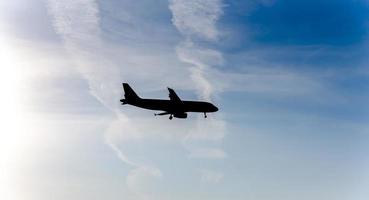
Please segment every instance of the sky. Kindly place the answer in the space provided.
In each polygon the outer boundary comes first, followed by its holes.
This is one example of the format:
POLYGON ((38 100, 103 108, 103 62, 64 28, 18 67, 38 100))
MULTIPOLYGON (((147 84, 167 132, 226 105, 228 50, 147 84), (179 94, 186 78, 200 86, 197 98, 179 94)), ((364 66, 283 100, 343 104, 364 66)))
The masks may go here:
POLYGON ((369 79, 369 2, 365 0, 231 0, 103 0, 0 0, 0 104, 2 113, 0 131, 0 199, 9 200, 92 200, 96 199, 157 200, 207 199, 218 200, 232 199, 237 200, 311 200, 365 200, 369 198, 369 79), (169 119, 165 116, 153 117, 155 112, 121 104, 119 100, 123 97, 122 82, 128 82, 141 97, 168 99, 167 87, 174 88, 181 99, 210 101, 220 109, 217 113, 209 113, 206 120, 202 114, 190 113, 187 119, 169 119))

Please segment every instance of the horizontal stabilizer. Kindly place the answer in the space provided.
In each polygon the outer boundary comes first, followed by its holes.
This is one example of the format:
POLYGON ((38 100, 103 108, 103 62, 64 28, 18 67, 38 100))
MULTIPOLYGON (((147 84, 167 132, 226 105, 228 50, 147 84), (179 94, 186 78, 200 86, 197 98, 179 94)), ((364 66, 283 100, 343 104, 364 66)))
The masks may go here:
POLYGON ((162 112, 164 113, 156 113, 153 115, 157 116, 168 115, 171 113, 167 112, 162 112))

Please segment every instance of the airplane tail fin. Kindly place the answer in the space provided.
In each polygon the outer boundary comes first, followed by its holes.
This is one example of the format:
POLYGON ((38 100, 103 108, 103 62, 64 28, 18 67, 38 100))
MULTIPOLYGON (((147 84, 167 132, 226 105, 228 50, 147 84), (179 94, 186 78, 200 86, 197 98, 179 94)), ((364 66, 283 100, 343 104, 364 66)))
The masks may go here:
POLYGON ((126 100, 129 100, 140 99, 140 98, 129 85, 128 83, 123 83, 123 88, 125 93, 124 95, 126 100))

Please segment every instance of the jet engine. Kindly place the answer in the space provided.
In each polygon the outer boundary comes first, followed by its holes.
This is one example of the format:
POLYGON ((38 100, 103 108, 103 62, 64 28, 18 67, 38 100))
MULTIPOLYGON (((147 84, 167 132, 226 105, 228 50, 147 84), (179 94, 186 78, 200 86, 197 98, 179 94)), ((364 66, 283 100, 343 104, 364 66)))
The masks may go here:
POLYGON ((179 118, 187 118, 187 113, 177 113, 173 114, 174 117, 179 118))

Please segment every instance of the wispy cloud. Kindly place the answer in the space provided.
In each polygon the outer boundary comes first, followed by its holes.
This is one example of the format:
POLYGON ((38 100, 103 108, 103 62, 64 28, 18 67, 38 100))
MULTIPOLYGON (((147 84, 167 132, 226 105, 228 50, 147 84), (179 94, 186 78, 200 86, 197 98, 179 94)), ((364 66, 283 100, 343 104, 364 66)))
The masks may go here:
MULTIPOLYGON (((184 35, 184 40, 177 45, 176 52, 179 60, 190 65, 188 69, 191 73, 191 78, 195 85, 199 97, 204 100, 211 101, 219 90, 214 90, 214 83, 216 80, 209 78, 208 74, 212 74, 216 69, 215 67, 220 66, 225 63, 221 52, 213 49, 201 46, 194 42, 198 39, 209 41, 216 41, 220 34, 216 26, 217 21, 223 13, 222 6, 222 1, 218 0, 209 0, 203 1, 193 0, 189 1, 183 0, 171 0, 169 7, 173 16, 172 21, 175 26, 184 35)), ((194 127, 183 140, 183 145, 187 148, 190 153, 190 158, 223 159, 226 157, 226 153, 219 147, 204 147, 204 145, 198 145, 195 141, 201 140, 216 141, 218 144, 223 139, 226 131, 226 122, 220 118, 217 119, 211 118, 205 122, 200 119, 194 127)), ((223 175, 220 176, 209 173, 205 173, 201 180, 212 181, 220 181, 223 175)))
MULTIPOLYGON (((11 84, 4 97, 15 91, 17 98, 3 104, 11 119, 22 127, 21 134, 11 134, 18 131, 13 123, 5 124, 5 147, 13 147, 4 152, 6 169, 12 169, 3 182, 5 186, 4 194, 13 189, 16 198, 20 194, 30 199, 47 198, 51 196, 62 199, 67 195, 73 195, 77 199, 115 199, 122 196, 126 199, 171 199, 188 195, 209 198, 223 198, 222 194, 230 187, 234 189, 232 194, 240 197, 251 196, 267 199, 277 193, 282 200, 286 195, 292 198, 301 196, 301 191, 322 196, 337 196, 337 190, 347 193, 347 180, 360 177, 360 169, 350 177, 348 165, 352 160, 352 155, 360 153, 356 160, 363 159, 367 127, 367 68, 359 68, 357 52, 368 49, 354 47, 278 46, 265 46, 237 44, 237 50, 230 52, 222 49, 225 35, 223 29, 247 26, 238 15, 239 4, 254 6, 269 5, 275 1, 263 0, 229 2, 227 13, 238 19, 230 25, 218 24, 223 8, 222 1, 185 1, 173 0, 169 1, 133 0, 112 1, 82 0, 48 0, 48 9, 55 29, 50 29, 48 19, 36 20, 44 17, 46 12, 36 16, 32 14, 43 10, 43 0, 37 0, 24 4, 24 0, 13 0, 1 8, 15 19, 1 18, 6 27, 1 27, 2 50, 5 81, 9 80, 15 68, 16 80, 26 74, 28 79, 17 84, 11 84), (121 87, 122 81, 130 83, 142 97, 164 98, 168 96, 164 86, 174 87, 181 98, 195 90, 199 99, 213 101, 221 110, 204 120, 201 114, 190 114, 189 119, 169 121, 166 117, 154 118, 152 112, 120 105, 119 100, 123 94, 121 87), (306 191, 305 185, 295 185, 291 194, 291 183, 295 183, 303 175, 305 184, 320 183, 306 191), (37 38, 20 38, 31 33, 37 35, 46 28, 50 33, 46 39, 43 34, 37 38), (32 29, 20 25, 29 21, 38 21, 32 29), (252 188, 246 191, 239 187, 231 187, 236 182, 252 188), (330 163, 343 164, 332 172, 330 163), (27 113, 14 114, 14 109, 23 111, 24 106, 27 113), (20 6, 16 13, 7 5, 20 6), (332 176, 339 180, 340 184, 330 182, 332 176), (28 152, 20 157, 20 149, 28 152), (283 185, 277 178, 283 175, 283 185), (15 85, 20 86, 18 90, 10 89, 15 85), (7 142, 8 138, 12 138, 16 143, 7 142), (19 106, 13 103, 27 102, 19 106), (295 170, 289 170, 292 162, 295 170), (12 178, 12 172, 19 174, 12 178), (232 181, 224 181, 228 176, 232 181), (169 18, 172 11, 172 24, 169 18), (27 145, 21 146, 26 140, 27 145), (22 31, 26 34, 16 34, 22 31)), ((365 187, 353 191, 365 199, 365 187)), ((236 36, 247 37, 247 33, 242 29, 236 36)), ((308 199, 314 199, 314 195, 304 195, 308 199)))
POLYGON ((145 187, 152 178, 161 178, 162 174, 160 170, 156 168, 144 167, 138 167, 131 171, 127 177, 127 185, 129 189, 138 195, 141 199, 145 199, 145 200, 149 199, 153 199, 152 195, 149 188, 145 187))
POLYGON ((205 169, 204 169, 200 171, 201 173, 201 181, 208 183, 219 183, 224 177, 223 173, 218 172, 213 170, 205 169))
POLYGON ((177 27, 180 32, 187 37, 191 37, 195 36, 203 39, 210 40, 216 40, 219 36, 219 32, 216 27, 216 23, 217 21, 223 13, 222 6, 222 1, 220 0, 171 0, 169 7, 172 12, 173 16, 172 20, 173 24, 177 27))
POLYGON ((212 66, 218 66, 224 63, 223 57, 221 53, 215 50, 211 49, 203 48, 195 45, 193 41, 188 40, 179 44, 176 49, 177 54, 179 59, 184 62, 190 64, 189 70, 191 73, 191 77, 194 82, 199 95, 201 98, 209 101, 214 92, 214 84, 211 82, 215 80, 210 80, 206 76, 206 74, 210 74, 214 70, 212 66))
POLYGON ((189 149, 191 150, 189 158, 199 158, 216 159, 222 159, 226 157, 226 156, 225 152, 221 149, 215 148, 199 147, 195 148, 197 147, 189 149))
MULTIPOLYGON (((158 53, 154 51, 147 52, 146 48, 142 49, 135 47, 121 47, 103 42, 101 26, 101 14, 97 2, 92 0, 68 1, 49 0, 48 5, 48 10, 53 19, 53 23, 56 31, 62 39, 66 49, 83 78, 88 82, 90 93, 112 112, 113 118, 109 123, 105 132, 105 141, 122 161, 133 168, 126 178, 126 184, 133 193, 144 199, 151 198, 146 189, 142 187, 144 181, 150 179, 164 176, 159 168, 144 161, 138 161, 122 150, 122 144, 127 144, 132 141, 145 140, 154 136, 164 139, 180 141, 203 140, 221 140, 224 136, 224 122, 219 123, 210 117, 203 125, 195 121, 178 123, 174 121, 170 124, 160 121, 154 124, 149 120, 141 117, 137 118, 130 118, 121 113, 119 99, 122 95, 121 84, 122 80, 134 82, 133 86, 142 85, 154 91, 163 86, 162 77, 172 77, 165 80, 182 88, 192 89, 194 85, 198 86, 198 91, 204 99, 210 99, 212 92, 211 86, 207 79, 203 77, 202 72, 194 72, 198 69, 203 72, 216 57, 222 62, 221 55, 213 50, 194 48, 190 44, 181 50, 184 58, 192 59, 193 64, 203 65, 204 69, 186 65, 169 56, 164 52, 158 53), (196 49, 201 55, 197 58, 191 55, 187 56, 191 48, 196 49), (193 84, 186 81, 189 76, 201 82, 193 84), (148 80, 152 83, 158 83, 154 88, 151 84, 147 84, 148 80), (210 88, 203 88, 206 84, 210 88), (151 134, 155 131, 159 134, 151 134), (214 123, 219 124, 214 127, 214 123), (210 134, 210 130, 215 134, 210 134), (123 59, 120 55, 124 55, 123 59)), ((225 153, 219 148, 195 148, 194 152, 190 151, 190 157, 225 158, 225 153)))
MULTIPOLYGON (((122 149, 132 141, 144 141, 153 139, 179 142, 187 150, 189 159, 226 159, 227 153, 220 147, 227 131, 227 122, 223 120, 220 112, 205 119, 201 116, 196 120, 179 121, 173 120, 169 125, 166 121, 158 119, 154 124, 151 117, 146 118, 139 114, 132 117, 122 114, 121 107, 119 100, 122 96, 121 81, 128 81, 138 88, 146 88, 142 92, 162 90, 165 86, 177 87, 181 89, 195 89, 200 99, 214 101, 225 89, 246 91, 286 93, 304 93, 310 89, 314 90, 318 87, 313 80, 288 71, 284 73, 265 70, 258 65, 243 74, 222 71, 227 62, 220 50, 207 47, 203 41, 216 43, 221 35, 215 24, 222 14, 222 1, 171 1, 169 5, 173 15, 173 22, 182 35, 183 40, 174 47, 160 46, 151 49, 127 45, 111 44, 104 40, 101 25, 101 11, 96 1, 91 0, 65 1, 49 0, 48 7, 53 20, 55 29, 64 42, 66 49, 83 78, 88 82, 90 93, 105 107, 111 111, 112 117, 105 131, 105 141, 122 161, 132 168, 126 179, 126 183, 132 192, 143 198, 148 198, 147 190, 140 187, 144 181, 164 177, 164 172, 152 163, 136 159, 122 149), (182 6, 187 9, 189 13, 183 13, 182 6)), ((135 36, 134 28, 128 31, 130 39, 135 36)), ((130 14, 127 10, 124 14, 124 19, 129 21, 130 14)), ((116 29, 109 27, 109 32, 116 29)), ((215 178, 216 182, 223 178, 215 178)))
POLYGON ((110 62, 104 55, 103 51, 104 47, 100 35, 100 26, 99 10, 97 2, 93 0, 63 1, 50 0, 48 3, 49 12, 53 18, 54 27, 63 40, 70 56, 75 62, 82 76, 88 81, 91 94, 95 97, 107 108, 111 110, 115 117, 110 123, 106 131, 106 142, 123 162, 134 168, 127 176, 126 183, 130 190, 145 200, 149 198, 140 188, 141 182, 150 177, 160 177, 161 173, 159 169, 147 165, 143 163, 138 163, 132 160, 117 146, 117 138, 122 136, 126 139, 132 137, 139 137, 138 133, 125 115, 119 113, 118 106, 118 100, 121 94, 120 86, 121 80, 121 72, 118 67, 110 62))

